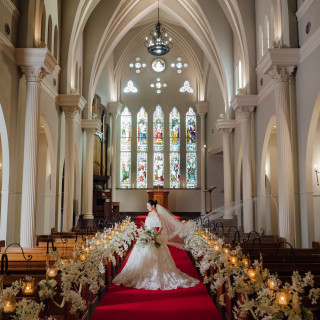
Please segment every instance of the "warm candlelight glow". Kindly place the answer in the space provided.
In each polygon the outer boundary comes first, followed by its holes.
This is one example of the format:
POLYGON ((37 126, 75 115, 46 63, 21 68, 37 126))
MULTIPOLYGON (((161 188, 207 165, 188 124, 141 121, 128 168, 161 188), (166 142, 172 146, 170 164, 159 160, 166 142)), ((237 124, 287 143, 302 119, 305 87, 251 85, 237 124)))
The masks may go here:
POLYGON ((212 243, 211 239, 210 241, 209 239, 207 242, 207 245, 211 245, 212 243))
POLYGON ((215 244, 213 248, 215 252, 216 251, 220 251, 220 246, 217 244, 215 244))
POLYGON ((230 261, 232 265, 236 265, 238 262, 238 257, 235 255, 231 255, 230 257, 230 261))
POLYGON ((92 243, 90 245, 90 251, 93 251, 95 249, 95 245, 96 244, 92 243))
POLYGON ((87 253, 84 249, 84 251, 80 252, 79 260, 83 262, 87 260, 87 253))
POLYGON ((23 284, 22 291, 23 294, 26 295, 30 295, 34 294, 35 289, 34 280, 35 279, 30 279, 32 280, 25 280, 23 284))
POLYGON ((218 240, 217 239, 213 239, 213 243, 216 244, 217 244, 218 240))
POLYGON ((57 275, 58 270, 56 266, 54 265, 49 266, 51 265, 49 265, 47 269, 47 275, 48 277, 53 278, 57 275))
POLYGON ((277 282, 275 278, 269 278, 268 281, 268 288, 271 290, 275 290, 277 285, 277 282))
POLYGON ((247 267, 249 266, 251 262, 249 258, 245 257, 242 259, 242 266, 247 267))
POLYGON ((250 280, 254 281, 256 277, 257 273, 255 269, 252 267, 251 266, 248 270, 247 275, 250 280))
POLYGON ((62 264, 69 264, 70 263, 69 258, 67 255, 63 255, 62 257, 61 255, 61 260, 62 264))
POLYGON ((113 236, 111 235, 109 235, 108 240, 112 240, 113 238, 113 236))
POLYGON ((196 231, 195 230, 194 235, 199 235, 199 233, 200 232, 196 231))
POLYGON ((96 246, 100 246, 101 244, 101 239, 100 238, 96 238, 95 243, 96 246))
POLYGON ((282 306, 287 306, 289 302, 290 299, 288 291, 284 289, 281 289, 277 294, 277 303, 282 306))
POLYGON ((228 247, 224 247, 223 250, 223 251, 225 254, 229 254, 230 253, 230 249, 228 247))
POLYGON ((10 313, 14 312, 16 307, 16 303, 15 296, 13 295, 8 298, 3 298, 2 302, 3 308, 3 312, 6 313, 10 313))
POLYGON ((103 239, 103 245, 104 245, 108 244, 108 240, 107 239, 103 239))
POLYGON ((84 248, 84 249, 88 255, 90 252, 90 246, 89 245, 85 245, 84 248))

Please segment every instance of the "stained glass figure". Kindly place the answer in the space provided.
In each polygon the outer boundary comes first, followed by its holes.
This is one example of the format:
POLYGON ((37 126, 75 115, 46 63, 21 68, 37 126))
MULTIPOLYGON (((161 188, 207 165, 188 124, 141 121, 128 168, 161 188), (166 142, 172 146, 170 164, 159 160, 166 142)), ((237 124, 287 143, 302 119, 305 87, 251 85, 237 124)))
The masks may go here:
POLYGON ((147 153, 145 152, 138 152, 137 155, 137 188, 147 188, 147 153))
POLYGON ((178 108, 174 107, 171 112, 169 117, 170 127, 170 151, 180 151, 180 114, 177 109, 178 108))
POLYGON ((153 166, 153 185, 154 187, 163 186, 164 184, 164 154, 161 152, 156 152, 154 153, 153 166))
POLYGON ((120 178, 121 188, 130 188, 131 184, 131 153, 129 152, 121 152, 120 161, 120 178))
POLYGON ((180 188, 180 153, 176 152, 170 154, 170 188, 180 188))
POLYGON ((153 139, 154 141, 153 146, 153 150, 156 151, 163 151, 164 149, 164 114, 160 105, 157 105, 155 111, 153 115, 153 139))
POLYGON ((126 106, 121 114, 121 145, 120 150, 123 151, 131 151, 131 130, 132 126, 131 119, 131 114, 128 109, 126 106))
POLYGON ((137 151, 147 151, 148 147, 148 115, 144 107, 141 107, 140 110, 137 115, 137 151))
POLYGON ((197 156, 196 152, 191 152, 186 154, 186 188, 196 188, 197 186, 197 156))
POLYGON ((165 67, 165 63, 163 59, 158 58, 156 59, 152 62, 152 69, 157 72, 161 72, 164 71, 165 67))
POLYGON ((196 134, 196 114, 193 109, 194 108, 190 107, 186 115, 186 151, 197 151, 196 134))

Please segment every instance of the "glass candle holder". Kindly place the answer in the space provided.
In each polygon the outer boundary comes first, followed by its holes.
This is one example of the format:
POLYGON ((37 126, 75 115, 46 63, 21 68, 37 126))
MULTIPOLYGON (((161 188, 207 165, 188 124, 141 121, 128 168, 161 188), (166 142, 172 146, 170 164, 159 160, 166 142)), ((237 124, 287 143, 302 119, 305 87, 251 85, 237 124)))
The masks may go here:
POLYGON ((33 295, 35 290, 35 288, 34 279, 30 279, 32 280, 24 280, 23 286, 22 287, 22 291, 23 295, 33 295))

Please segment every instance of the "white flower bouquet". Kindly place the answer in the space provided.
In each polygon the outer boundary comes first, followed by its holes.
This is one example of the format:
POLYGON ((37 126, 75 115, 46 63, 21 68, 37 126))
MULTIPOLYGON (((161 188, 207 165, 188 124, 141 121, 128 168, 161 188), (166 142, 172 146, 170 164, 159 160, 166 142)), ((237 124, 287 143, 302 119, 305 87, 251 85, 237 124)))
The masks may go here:
POLYGON ((139 236, 136 244, 139 248, 143 248, 149 246, 154 246, 157 248, 158 248, 162 245, 157 241, 157 236, 158 234, 156 228, 147 229, 143 228, 142 228, 138 230, 139 236))

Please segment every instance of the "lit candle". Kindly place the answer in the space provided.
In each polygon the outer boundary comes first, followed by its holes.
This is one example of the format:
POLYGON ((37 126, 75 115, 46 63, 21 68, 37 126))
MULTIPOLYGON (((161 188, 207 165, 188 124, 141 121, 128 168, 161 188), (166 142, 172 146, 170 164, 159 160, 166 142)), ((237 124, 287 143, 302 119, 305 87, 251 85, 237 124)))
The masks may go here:
POLYGON ((26 295, 31 295, 33 294, 35 290, 34 279, 30 279, 32 280, 25 280, 23 284, 22 291, 23 294, 26 295))
POLYGON ((101 244, 101 240, 98 236, 98 238, 96 238, 95 243, 96 246, 100 246, 101 244))
POLYGON ((229 254, 230 253, 230 249, 228 247, 224 247, 223 250, 223 251, 225 254, 229 254))
POLYGON ((281 289, 277 294, 277 303, 282 306, 287 306, 289 302, 289 295, 287 290, 283 289, 281 289))
POLYGON ((95 249, 95 245, 96 244, 92 243, 90 245, 90 251, 93 251, 95 249))
POLYGON ((230 257, 230 261, 232 265, 236 265, 238 261, 238 257, 235 255, 231 255, 230 257))
POLYGON ((87 255, 86 251, 83 251, 80 253, 79 260, 83 262, 87 260, 87 255))
POLYGON ((217 244, 215 244, 213 248, 213 250, 217 252, 220 251, 220 246, 217 244))
POLYGON ((62 264, 69 264, 70 260, 69 262, 69 259, 67 255, 63 255, 62 257, 61 255, 61 260, 62 264))
POLYGON ((11 313, 15 311, 16 303, 15 296, 13 295, 7 298, 3 298, 2 302, 3 306, 3 312, 6 313, 11 313))
POLYGON ((89 245, 85 245, 84 248, 84 249, 88 255, 90 252, 90 246, 89 245))
POLYGON ((249 258, 245 257, 242 259, 242 264, 244 267, 248 267, 249 266, 251 262, 249 258))
POLYGON ((257 273, 255 269, 251 267, 248 269, 247 275, 250 280, 254 281, 256 277, 257 273))
POLYGON ((108 239, 103 239, 103 245, 109 244, 108 243, 108 239))
POLYGON ((48 266, 47 271, 47 273, 48 277, 53 278, 57 275, 57 271, 58 271, 56 266, 54 265, 50 266, 48 266))
POLYGON ((268 288, 271 290, 275 290, 276 286, 277 286, 277 282, 275 278, 271 277, 273 278, 269 278, 268 281, 268 288))
POLYGON ((108 238, 108 240, 112 240, 113 238, 114 237, 110 234, 108 238))

